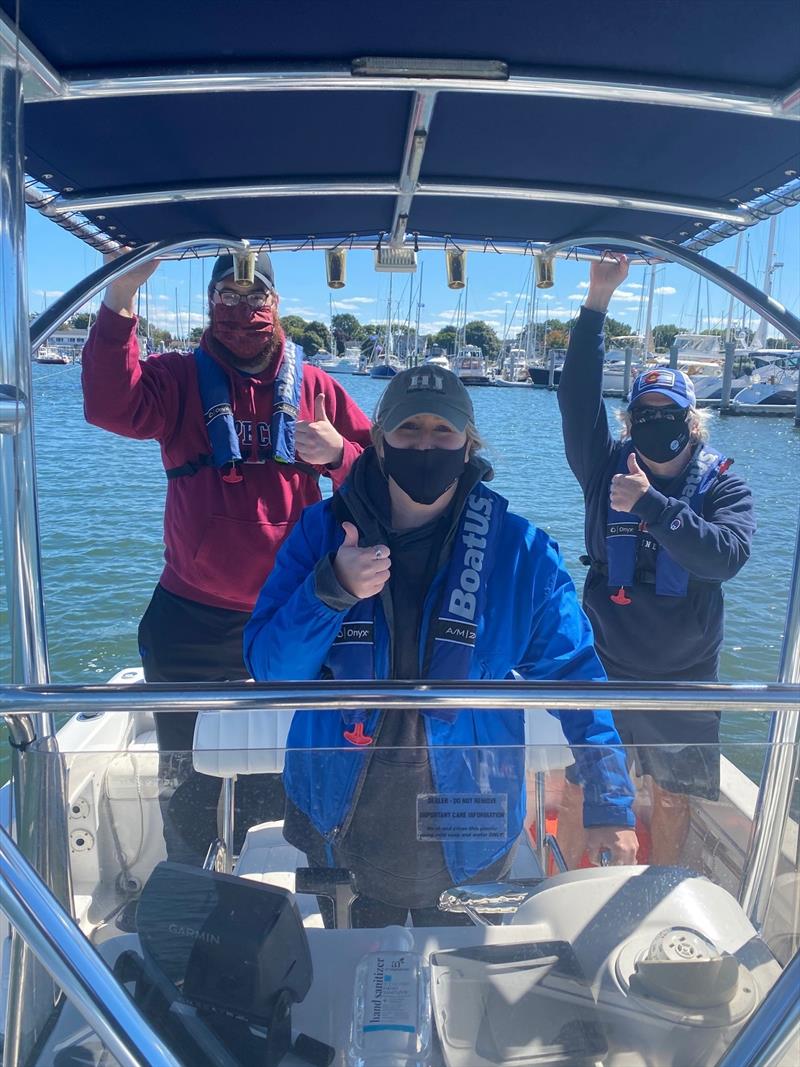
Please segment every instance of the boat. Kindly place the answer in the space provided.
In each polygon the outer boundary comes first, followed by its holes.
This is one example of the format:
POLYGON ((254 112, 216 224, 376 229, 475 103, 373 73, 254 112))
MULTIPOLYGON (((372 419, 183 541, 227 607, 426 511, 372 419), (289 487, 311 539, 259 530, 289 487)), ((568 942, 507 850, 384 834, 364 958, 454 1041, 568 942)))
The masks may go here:
POLYGON ((70 363, 70 359, 67 354, 54 347, 43 345, 35 353, 33 358, 35 363, 44 364, 65 365, 70 363))
POLYGON ((377 360, 369 366, 369 373, 370 377, 387 379, 393 377, 402 368, 400 364, 388 357, 377 360))
POLYGON ((760 367, 749 376, 749 383, 734 394, 731 401, 731 407, 734 412, 742 413, 755 410, 765 414, 771 410, 775 413, 794 414, 797 407, 798 381, 800 370, 800 355, 776 360, 768 365, 760 367))
POLYGON ((557 387, 560 381, 561 373, 566 355, 566 349, 548 348, 545 356, 534 360, 528 365, 528 373, 531 381, 537 388, 557 387))
POLYGON ((532 384, 528 373, 526 353, 524 349, 518 348, 510 348, 506 354, 502 356, 494 375, 494 385, 505 388, 523 386, 531 388, 532 384))
POLYGON ((311 870, 274 822, 251 828, 238 854, 234 848, 235 774, 281 765, 283 746, 254 752, 235 717, 245 711, 271 719, 287 709, 410 707, 436 714, 469 705, 526 714, 530 811, 510 879, 487 885, 455 885, 440 900, 438 909, 470 923, 400 931, 430 967, 418 996, 425 1032, 436 1031, 429 1067, 520 1067, 601 1062, 606 1067, 794 1067, 799 1060, 798 829, 793 804, 800 706, 800 552, 796 553, 778 679, 771 685, 471 682, 146 686, 128 665, 106 685, 54 684, 49 677, 36 508, 29 352, 120 273, 152 259, 272 250, 367 248, 407 270, 432 252, 460 255, 535 254, 549 272, 563 256, 594 258, 608 248, 683 264, 742 299, 774 327, 800 342, 798 318, 701 252, 800 199, 800 182, 786 172, 796 153, 798 61, 795 39, 770 0, 742 33, 728 0, 695 5, 690 33, 669 4, 608 0, 600 16, 571 20, 563 7, 540 7, 533 29, 528 2, 511 0, 500 17, 486 4, 465 23, 461 4, 444 0, 431 21, 429 4, 407 0, 401 20, 373 5, 272 4, 266 46, 249 18, 220 19, 218 9, 195 4, 190 21, 148 0, 131 14, 93 1, 22 5, 24 36, 14 22, 16 4, 0 3, 0 104, 8 117, 23 93, 26 123, 0 123, 0 271, 11 297, 0 305, 0 381, 15 392, 2 413, 4 493, 0 495, 11 655, 10 684, 0 686, 0 713, 11 730, 14 802, 6 785, 0 841, 0 907, 18 933, 2 928, 5 1067, 102 1063, 196 1067, 345 1062, 359 1003, 354 991, 360 961, 393 933, 349 928, 349 872, 311 870), (570 752, 548 730, 548 708, 651 707, 664 712, 689 707, 771 715, 760 786, 723 759, 720 801, 693 804, 684 867, 656 867, 644 847, 637 866, 560 870, 558 785, 570 752), (153 714, 198 709, 223 716, 229 747, 186 753, 224 781, 221 838, 203 872, 164 865, 153 714), (28 324, 24 280, 23 201, 100 251, 133 250, 103 265, 28 324), (197 152, 197 135, 215 111, 227 152, 197 152), (553 180, 541 176, 541 145, 558 143, 567 128, 581 151, 551 154, 553 180), (692 168, 646 167, 647 148, 668 138, 670 158, 691 159, 692 168), (340 929, 322 929, 314 886, 334 896, 340 929), (619 50, 619 26, 637 47, 619 50), (253 138, 268 113, 271 136, 253 138), (752 130, 763 129, 756 159, 752 130))
POLYGON ((423 365, 437 366, 446 369, 450 369, 450 362, 447 356, 443 353, 438 353, 429 355, 423 360, 423 365))
POLYGON ((452 370, 466 386, 489 386, 493 384, 493 380, 488 373, 487 362, 480 347, 469 344, 463 344, 458 350, 452 361, 452 370))

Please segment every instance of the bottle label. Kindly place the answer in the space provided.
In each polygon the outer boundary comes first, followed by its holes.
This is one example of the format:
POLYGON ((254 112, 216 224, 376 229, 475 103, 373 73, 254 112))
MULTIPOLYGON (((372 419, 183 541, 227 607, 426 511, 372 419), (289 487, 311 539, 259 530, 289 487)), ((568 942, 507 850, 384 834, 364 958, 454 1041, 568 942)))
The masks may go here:
POLYGON ((417 796, 417 840, 430 841, 506 840, 508 831, 507 806, 507 794, 482 793, 478 794, 422 794, 417 796))
POLYGON ((369 994, 365 1022, 363 1029, 365 1033, 381 1031, 398 1031, 414 1034, 416 1030, 417 999, 416 978, 416 968, 413 960, 401 953, 377 953, 373 958, 373 964, 369 976, 369 994))

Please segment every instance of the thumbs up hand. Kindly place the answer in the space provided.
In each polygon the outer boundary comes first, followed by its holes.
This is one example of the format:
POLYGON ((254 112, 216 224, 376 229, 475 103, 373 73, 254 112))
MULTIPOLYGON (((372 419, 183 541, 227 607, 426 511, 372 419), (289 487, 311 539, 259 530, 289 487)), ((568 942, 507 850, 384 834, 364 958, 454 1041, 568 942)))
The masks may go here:
POLYGON ((315 397, 313 421, 297 420, 295 431, 295 447, 297 456, 305 462, 317 466, 337 467, 341 462, 344 448, 344 442, 342 437, 328 418, 325 403, 325 395, 321 393, 315 397))
POLYGON ((631 452, 628 458, 628 474, 617 474, 611 479, 610 496, 610 504, 613 509, 620 512, 630 512, 641 497, 648 491, 650 483, 644 471, 639 467, 635 453, 631 452))
POLYGON ((385 545, 378 545, 362 548, 358 546, 358 529, 351 523, 345 521, 342 525, 345 537, 337 552, 333 564, 336 577, 342 587, 353 596, 360 600, 377 595, 383 588, 389 578, 391 565, 389 548, 385 545))

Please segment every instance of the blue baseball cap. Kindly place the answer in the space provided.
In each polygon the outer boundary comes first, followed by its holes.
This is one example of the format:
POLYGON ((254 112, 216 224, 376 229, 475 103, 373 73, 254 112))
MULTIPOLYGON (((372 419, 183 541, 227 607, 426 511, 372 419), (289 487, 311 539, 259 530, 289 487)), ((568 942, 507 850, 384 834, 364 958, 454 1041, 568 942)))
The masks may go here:
POLYGON ((631 389, 628 406, 630 410, 644 394, 656 392, 666 396, 672 401, 683 408, 692 408, 696 406, 696 398, 694 386, 689 376, 680 370, 669 368, 660 368, 641 372, 635 379, 631 389))

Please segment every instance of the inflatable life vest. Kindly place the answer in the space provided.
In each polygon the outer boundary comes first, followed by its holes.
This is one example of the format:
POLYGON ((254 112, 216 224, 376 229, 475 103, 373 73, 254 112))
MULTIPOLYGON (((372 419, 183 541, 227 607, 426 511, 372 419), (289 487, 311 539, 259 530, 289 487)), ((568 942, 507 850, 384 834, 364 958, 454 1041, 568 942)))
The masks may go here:
POLYGON ((294 442, 295 428, 300 406, 303 372, 303 351, 287 338, 282 364, 275 380, 273 410, 270 428, 270 448, 254 446, 250 453, 243 457, 234 421, 230 382, 223 368, 203 348, 198 347, 193 354, 196 363, 198 384, 205 424, 212 451, 178 467, 166 469, 167 479, 196 475, 202 468, 210 466, 221 471, 223 480, 229 483, 241 482, 243 478, 240 469, 243 462, 265 462, 269 460, 287 465, 316 478, 315 468, 296 460, 294 442))
MULTIPOLYGON (((429 619, 421 634, 422 671, 424 678, 446 680, 469 678, 479 622, 485 609, 491 563, 507 506, 506 501, 479 484, 470 494, 463 509, 446 573, 437 616, 429 619)), ((358 602, 347 614, 327 658, 327 665, 335 679, 373 679, 375 675, 375 617, 379 598, 374 597, 358 602)), ((355 713, 348 711, 342 713, 349 728, 344 737, 353 744, 368 744, 370 740, 362 735, 367 712, 355 713)), ((430 711, 430 715, 450 721, 455 717, 451 711, 430 711)))
MULTIPOLYGON (((640 521, 635 514, 616 511, 608 505, 605 543, 608 565, 608 586, 617 591, 612 598, 618 604, 630 603, 625 594, 625 589, 634 585, 637 562, 640 521)), ((720 472, 730 465, 718 452, 702 444, 685 470, 682 486, 678 499, 690 506, 698 514, 702 514, 704 496, 720 472)), ((663 546, 659 546, 656 556, 655 585, 657 595, 684 597, 688 591, 689 572, 675 560, 663 546)), ((615 474, 628 473, 628 456, 635 451, 632 443, 628 442, 627 446, 621 449, 615 474)))

